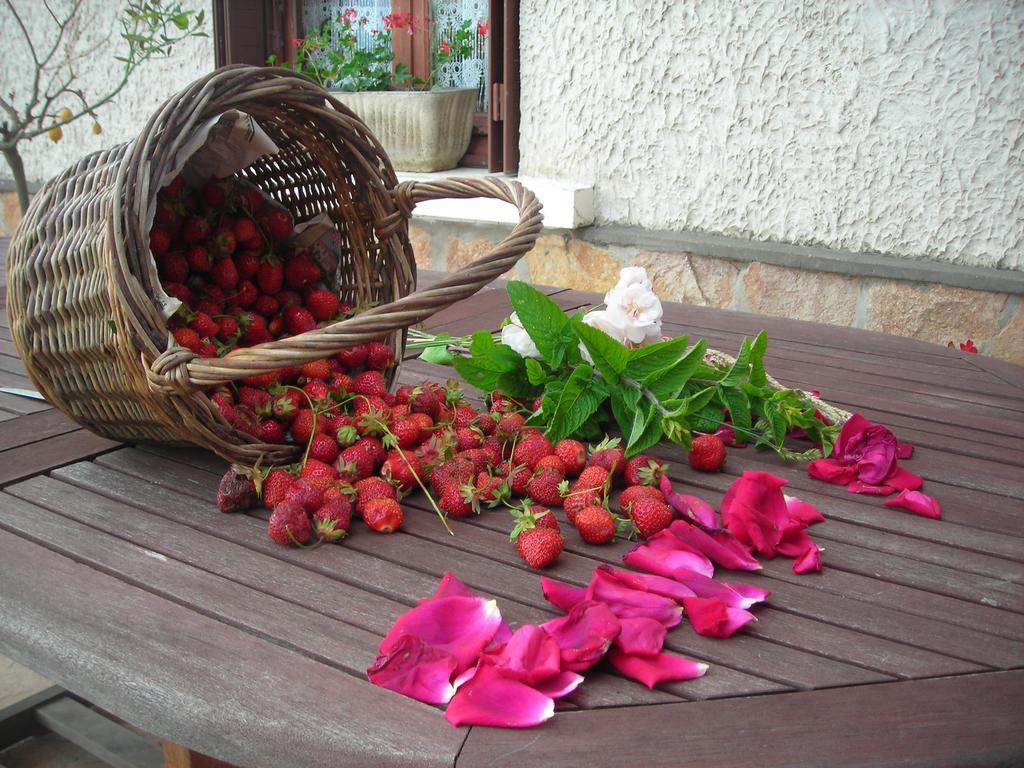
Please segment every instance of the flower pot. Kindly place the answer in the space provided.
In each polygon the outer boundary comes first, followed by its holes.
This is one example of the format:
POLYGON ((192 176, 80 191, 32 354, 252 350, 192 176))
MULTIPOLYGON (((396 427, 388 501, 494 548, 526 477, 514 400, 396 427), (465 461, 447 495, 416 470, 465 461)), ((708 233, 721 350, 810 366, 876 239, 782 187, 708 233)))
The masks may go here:
POLYGON ((374 91, 354 92, 332 91, 331 95, 355 112, 366 124, 384 147, 396 170, 424 172, 443 170, 455 167, 468 148, 478 91, 472 87, 429 91, 374 91))

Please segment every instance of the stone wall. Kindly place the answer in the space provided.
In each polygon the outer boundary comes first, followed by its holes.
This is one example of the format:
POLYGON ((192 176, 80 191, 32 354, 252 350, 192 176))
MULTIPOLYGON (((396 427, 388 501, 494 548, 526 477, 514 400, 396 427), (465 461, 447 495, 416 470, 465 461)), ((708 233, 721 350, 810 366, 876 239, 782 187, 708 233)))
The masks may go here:
MULTIPOLYGON (((758 259, 724 258, 662 247, 657 250, 595 243, 594 232, 548 232, 506 277, 535 283, 600 292, 614 284, 623 265, 645 266, 660 296, 667 300, 872 330, 943 344, 971 339, 983 353, 1024 366, 1024 311, 1019 290, 985 290, 927 282, 782 266, 758 259)), ((419 267, 453 272, 470 264, 508 232, 507 227, 421 220, 416 220, 410 231, 419 267)))

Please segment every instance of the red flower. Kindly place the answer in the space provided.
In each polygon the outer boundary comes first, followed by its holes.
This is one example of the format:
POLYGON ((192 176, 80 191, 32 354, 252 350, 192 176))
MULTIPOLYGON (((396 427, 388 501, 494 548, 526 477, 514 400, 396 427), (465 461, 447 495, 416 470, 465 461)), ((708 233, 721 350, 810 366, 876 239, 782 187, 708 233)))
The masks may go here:
POLYGON ((441 51, 446 55, 450 54, 452 49, 448 42, 442 41, 440 45, 441 51))
POLYGON ((486 36, 489 31, 489 20, 479 20, 477 26, 477 34, 480 36, 486 36))
POLYGON ((342 16, 343 20, 349 23, 353 22, 358 18, 358 14, 355 8, 350 7, 344 10, 342 16))

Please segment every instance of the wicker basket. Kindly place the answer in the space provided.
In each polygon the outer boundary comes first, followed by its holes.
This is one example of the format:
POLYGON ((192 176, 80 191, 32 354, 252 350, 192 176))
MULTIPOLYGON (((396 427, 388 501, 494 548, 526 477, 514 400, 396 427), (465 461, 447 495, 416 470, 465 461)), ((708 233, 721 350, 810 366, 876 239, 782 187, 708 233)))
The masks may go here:
POLYGON ((203 391, 207 387, 325 357, 350 346, 386 337, 401 354, 407 327, 472 294, 513 266, 533 245, 541 229, 540 206, 533 194, 514 183, 489 178, 399 183, 384 150, 355 115, 311 81, 279 68, 227 67, 204 77, 167 101, 133 142, 86 157, 46 184, 35 197, 10 246, 8 311, 14 342, 35 384, 48 401, 90 430, 114 439, 200 445, 238 463, 292 461, 296 447, 257 443, 229 425, 203 391), (299 223, 326 211, 337 226, 343 246, 339 293, 344 302, 375 305, 353 318, 289 338, 233 351, 222 358, 202 359, 174 342, 155 298, 158 291, 145 221, 154 208, 160 181, 173 166, 174 156, 203 122, 231 108, 251 114, 281 150, 238 173, 288 208, 299 223), (521 221, 488 255, 429 289, 414 293, 415 265, 408 235, 408 219, 416 203, 446 197, 493 197, 517 206, 521 221))

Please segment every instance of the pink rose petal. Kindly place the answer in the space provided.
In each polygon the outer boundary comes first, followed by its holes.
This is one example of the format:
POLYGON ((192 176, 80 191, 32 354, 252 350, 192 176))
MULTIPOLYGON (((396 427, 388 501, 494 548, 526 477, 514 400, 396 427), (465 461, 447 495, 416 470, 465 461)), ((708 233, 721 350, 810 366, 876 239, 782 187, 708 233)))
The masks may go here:
POLYGON ((651 656, 661 652, 667 633, 665 626, 656 620, 644 617, 620 619, 621 631, 614 644, 623 651, 632 655, 651 656))
POLYGON ((845 485, 853 481, 857 474, 855 465, 846 465, 833 458, 823 458, 810 461, 807 468, 808 476, 833 484, 845 485))
POLYGON ((492 666, 505 676, 532 685, 539 680, 558 674, 561 670, 560 648, 557 642, 540 627, 536 625, 524 625, 518 629, 506 643, 495 650, 485 654, 482 658, 483 665, 492 666))
POLYGON ((703 676, 708 669, 708 665, 691 661, 685 658, 666 653, 661 653, 655 656, 639 656, 628 654, 618 649, 613 649, 608 655, 609 661, 619 672, 628 677, 639 681, 652 689, 661 682, 693 679, 703 676))
POLYGON ((697 497, 680 493, 673 490, 672 484, 667 476, 663 475, 660 481, 660 488, 667 501, 674 510, 684 518, 690 520, 707 529, 716 529, 722 526, 712 505, 697 497))
POLYGON ((797 574, 804 574, 814 572, 821 572, 822 568, 821 550, 812 541, 812 545, 794 560, 792 567, 793 572, 797 574))
POLYGON ((608 606, 603 603, 591 601, 585 601, 574 606, 568 615, 548 621, 540 626, 558 643, 561 650, 562 670, 583 671, 601 660, 621 630, 621 623, 608 606))
POLYGON ((404 635, 394 642, 389 653, 379 655, 367 672, 368 679, 376 685, 429 704, 445 704, 451 699, 456 690, 451 681, 452 675, 456 668, 456 659, 448 653, 426 644, 420 639, 411 635, 404 635))
POLYGON ((635 546, 629 555, 639 554, 644 561, 657 563, 658 570, 644 566, 645 570, 669 576, 676 568, 683 568, 701 573, 710 577, 714 572, 714 565, 705 555, 689 546, 667 531, 662 531, 635 546))
POLYGON ((923 484, 923 479, 919 476, 907 470, 897 466, 890 475, 885 478, 884 483, 898 491, 906 490, 913 491, 919 490, 923 484))
POLYGON ((752 556, 747 548, 726 531, 722 531, 715 535, 711 535, 683 520, 677 520, 670 525, 668 531, 688 546, 706 556, 715 564, 724 568, 751 571, 762 570, 761 564, 752 556))
POLYGON ((687 598, 684 602, 684 607, 691 624, 696 632, 702 636, 718 638, 728 638, 748 623, 756 620, 753 614, 742 608, 728 606, 718 598, 687 598))
POLYGON ((676 579, 691 589, 697 597, 712 598, 717 598, 727 605, 746 609, 759 602, 763 602, 771 593, 766 590, 748 585, 732 585, 728 583, 715 580, 694 572, 687 572, 681 569, 674 574, 676 579))
POLYGON ((681 612, 674 600, 643 590, 636 589, 625 574, 605 565, 595 569, 593 577, 587 589, 587 599, 605 603, 620 620, 628 618, 645 617, 657 621, 667 629, 678 625, 681 620, 681 612))
POLYGON ((505 677, 492 667, 482 667, 471 680, 457 690, 444 714, 446 718, 453 726, 474 725, 514 728, 523 728, 538 725, 551 718, 555 712, 552 698, 519 681, 505 677))
POLYGON ((809 548, 815 546, 810 537, 803 528, 794 526, 786 532, 783 539, 779 544, 777 550, 777 554, 787 557, 795 558, 800 556, 809 548))
POLYGON ((787 511, 791 519, 795 518, 801 521, 804 526, 809 526, 825 520, 825 518, 817 508, 808 502, 796 497, 784 495, 787 511))
POLYGON ((859 480, 854 480, 847 485, 848 492, 860 494, 887 496, 895 492, 895 489, 887 485, 872 485, 859 480))
POLYGON ((420 601, 422 603, 428 600, 449 597, 469 597, 474 598, 479 597, 451 572, 445 571, 433 596, 420 601))
POLYGON ((741 448, 746 446, 736 444, 736 436, 735 429, 728 425, 721 425, 713 434, 718 437, 728 446, 733 446, 741 448))
POLYGON ((392 655, 403 637, 410 635, 422 640, 424 644, 451 655, 456 660, 456 673, 460 672, 474 665, 481 652, 492 641, 502 621, 495 601, 476 597, 446 597, 424 601, 398 618, 380 645, 379 652, 384 655, 392 655))
POLYGON ((584 681, 584 677, 574 672, 565 671, 539 681, 533 685, 536 690, 553 699, 558 699, 570 694, 584 681))
POLYGON ((771 593, 769 590, 749 584, 737 584, 722 582, 726 586, 733 592, 740 596, 749 603, 740 607, 748 608, 758 603, 763 603, 770 597, 771 593))
POLYGON ((914 451, 914 445, 897 441, 897 458, 901 460, 911 459, 914 451))
POLYGON ((772 558, 782 534, 782 530, 790 519, 782 489, 787 484, 785 480, 765 472, 744 471, 741 477, 734 481, 725 494, 721 508, 724 527, 742 543, 752 547, 757 552, 772 558))
POLYGON ((696 594, 689 588, 672 578, 649 573, 641 573, 629 571, 618 571, 620 578, 626 579, 626 582, 635 588, 643 590, 669 598, 680 604, 685 597, 691 597, 696 594))
POLYGON ((941 519, 941 508, 936 499, 917 490, 902 490, 896 497, 884 502, 884 506, 905 509, 922 516, 934 519, 941 519))
POLYGON ((542 592, 547 601, 567 614, 576 604, 586 599, 586 589, 581 587, 575 587, 541 576, 542 592))
POLYGON ((857 472, 857 478, 869 484, 881 484, 896 466, 897 454, 897 440, 885 426, 871 422, 859 414, 854 413, 843 426, 830 457, 845 465, 855 465, 857 472))

